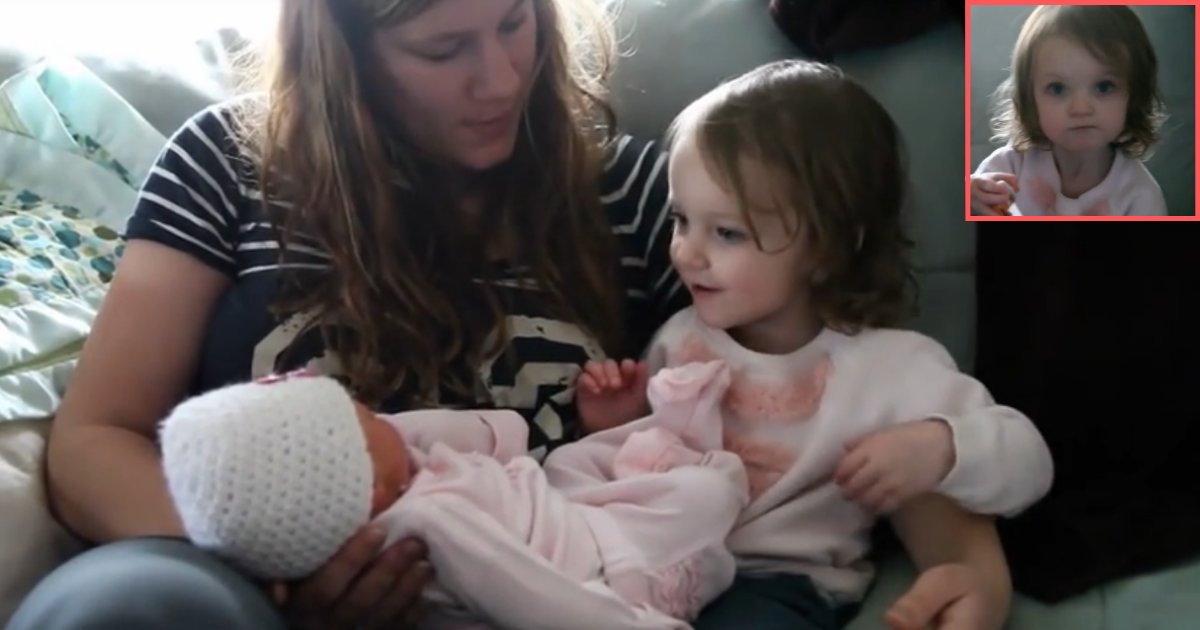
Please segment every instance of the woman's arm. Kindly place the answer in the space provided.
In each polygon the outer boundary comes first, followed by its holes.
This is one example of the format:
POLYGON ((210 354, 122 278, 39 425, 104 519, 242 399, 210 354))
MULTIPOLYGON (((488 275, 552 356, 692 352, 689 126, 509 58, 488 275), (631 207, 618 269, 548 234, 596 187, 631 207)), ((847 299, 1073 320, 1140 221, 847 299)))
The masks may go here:
POLYGON ((930 627, 942 630, 999 630, 1007 619, 1012 597, 1012 585, 1007 563, 992 519, 966 512, 944 496, 930 494, 919 497, 902 506, 891 518, 895 531, 921 573, 913 587, 892 606, 887 615, 888 625, 897 630, 919 630, 930 627))
POLYGON ((52 426, 47 451, 47 480, 50 505, 55 514, 74 532, 92 541, 103 542, 143 535, 182 535, 182 527, 168 495, 155 442, 157 424, 183 396, 192 377, 211 310, 230 281, 227 276, 187 254, 153 242, 133 240, 128 245, 83 351, 82 355, 52 426))

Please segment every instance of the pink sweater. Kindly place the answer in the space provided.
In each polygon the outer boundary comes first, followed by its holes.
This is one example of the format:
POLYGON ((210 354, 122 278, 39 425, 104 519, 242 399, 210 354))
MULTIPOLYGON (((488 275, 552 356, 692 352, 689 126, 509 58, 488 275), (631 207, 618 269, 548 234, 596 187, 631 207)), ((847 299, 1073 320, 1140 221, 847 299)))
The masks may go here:
POLYGON ((720 402, 730 376, 720 361, 664 371, 651 380, 652 416, 586 438, 553 451, 542 466, 526 454, 527 427, 520 415, 504 411, 414 411, 385 418, 406 438, 421 469, 405 496, 375 519, 389 530, 389 543, 407 535, 425 540, 438 584, 425 593, 435 609, 426 627, 497 627, 535 629, 689 628, 687 622, 732 582, 736 564, 723 542, 748 498, 745 472, 739 458, 722 450, 720 402))

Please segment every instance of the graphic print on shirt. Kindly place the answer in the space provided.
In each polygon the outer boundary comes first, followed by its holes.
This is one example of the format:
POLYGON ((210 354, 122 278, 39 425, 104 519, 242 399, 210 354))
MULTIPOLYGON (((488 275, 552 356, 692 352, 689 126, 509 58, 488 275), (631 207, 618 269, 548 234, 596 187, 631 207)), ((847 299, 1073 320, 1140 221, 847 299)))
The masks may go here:
MULTIPOLYGON (((285 363, 287 355, 294 350, 297 343, 311 335, 320 335, 316 329, 317 311, 314 309, 293 314, 278 324, 256 344, 252 356, 251 379, 259 379, 278 372, 291 369, 285 363)), ((319 374, 330 376, 342 376, 344 372, 341 363, 335 355, 322 348, 319 354, 310 359, 302 366, 297 366, 319 374)))
MULTIPOLYGON (((481 370, 482 383, 481 402, 487 401, 498 407, 516 409, 530 423, 531 443, 555 445, 570 437, 577 424, 577 415, 574 405, 575 382, 587 361, 604 359, 604 354, 598 343, 576 325, 553 319, 511 315, 506 321, 510 340, 504 351, 484 364, 481 370), (515 372, 512 356, 539 357, 537 361, 528 360, 515 372), (541 431, 540 437, 531 434, 541 431)), ((530 454, 540 459, 546 451, 539 448, 530 454)))
MULTIPOLYGON (((739 368, 732 370, 731 383, 722 404, 727 420, 723 432, 725 449, 738 455, 743 461, 749 481, 751 500, 757 499, 791 468, 796 458, 799 445, 780 442, 771 429, 806 422, 815 416, 819 410, 828 380, 834 370, 829 354, 823 354, 792 381, 783 383, 763 381, 752 378, 739 368)), ((677 366, 692 362, 703 362, 716 359, 718 355, 698 335, 688 335, 676 350, 668 352, 668 365, 677 366)))

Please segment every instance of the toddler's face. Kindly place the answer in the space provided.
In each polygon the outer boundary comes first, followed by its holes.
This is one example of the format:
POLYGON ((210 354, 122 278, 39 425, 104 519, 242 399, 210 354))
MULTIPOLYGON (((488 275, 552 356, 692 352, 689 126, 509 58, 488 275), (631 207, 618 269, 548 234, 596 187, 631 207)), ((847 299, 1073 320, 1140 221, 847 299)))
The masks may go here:
MULTIPOLYGON (((791 236, 780 213, 764 212, 755 216, 755 225, 762 243, 761 250, 757 245, 734 196, 715 181, 693 139, 684 134, 674 145, 669 164, 669 177, 675 220, 670 249, 672 262, 690 293, 698 316, 707 326, 732 332, 749 327, 770 330, 780 327, 793 328, 807 316, 809 287, 805 250, 799 240, 791 236)), ((758 199, 765 209, 775 205, 769 194, 770 188, 763 168, 747 168, 746 186, 751 199, 758 199)), ((774 336, 753 334, 747 337, 769 337, 774 336)))
POLYGON ((401 436, 395 429, 383 421, 372 411, 357 401, 355 405, 359 421, 366 437, 368 449, 372 459, 374 471, 374 482, 371 513, 372 517, 391 505, 405 492, 414 473, 415 465, 401 436))
POLYGON ((1032 83, 1042 132, 1059 148, 1079 154, 1107 148, 1124 130, 1128 100, 1128 84, 1122 76, 1092 55, 1087 48, 1075 41, 1061 36, 1053 36, 1040 43, 1035 53, 1032 69, 1032 83))

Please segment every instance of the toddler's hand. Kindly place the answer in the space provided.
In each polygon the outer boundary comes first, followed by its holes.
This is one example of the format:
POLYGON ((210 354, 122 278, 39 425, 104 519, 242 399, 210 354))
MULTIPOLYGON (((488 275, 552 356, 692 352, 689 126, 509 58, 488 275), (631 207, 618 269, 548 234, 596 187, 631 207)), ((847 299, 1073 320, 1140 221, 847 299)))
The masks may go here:
POLYGON ((877 514, 888 514, 915 496, 934 491, 953 467, 955 455, 952 433, 948 425, 942 421, 932 419, 903 424, 866 435, 846 445, 844 454, 833 477, 846 498, 877 514))
POLYGON ((650 412, 647 398, 648 368, 645 362, 626 359, 619 363, 611 359, 604 361, 589 361, 577 381, 576 402, 581 422, 586 433, 591 433, 618 426, 645 416, 650 412))
POLYGON ((994 591, 990 592, 977 567, 953 563, 934 566, 920 573, 910 590, 893 603, 884 616, 890 630, 997 630, 1003 626, 1008 614, 1009 604, 1006 597, 997 597, 994 591))
POLYGON ((997 172, 991 172, 972 175, 970 179, 971 209, 973 215, 984 216, 1009 215, 1008 208, 1012 203, 1019 188, 1017 179, 1013 174, 997 172))

